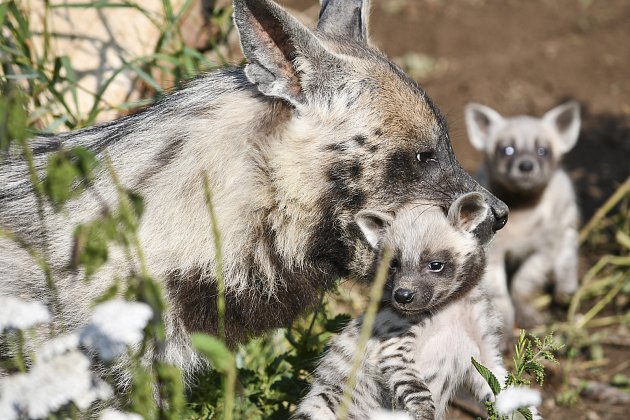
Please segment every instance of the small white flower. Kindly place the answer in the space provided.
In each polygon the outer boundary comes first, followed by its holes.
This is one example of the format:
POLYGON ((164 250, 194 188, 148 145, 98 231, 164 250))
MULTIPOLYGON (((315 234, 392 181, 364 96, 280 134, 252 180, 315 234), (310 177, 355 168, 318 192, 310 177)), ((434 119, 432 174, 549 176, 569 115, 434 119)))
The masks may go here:
POLYGON ((81 331, 80 340, 83 345, 96 351, 105 360, 110 360, 124 353, 128 347, 139 343, 143 337, 143 330, 153 315, 151 308, 145 303, 127 301, 120 299, 114 299, 96 306, 89 324, 81 331))
POLYGON ((107 409, 102 412, 100 416, 100 420, 144 420, 140 414, 123 412, 112 409, 107 409))
POLYGON ((370 416, 370 420, 412 420, 412 417, 407 413, 398 411, 398 412, 391 411, 385 410, 378 410, 370 416))
POLYGON ((533 407, 541 404, 541 397, 538 391, 525 387, 519 387, 511 386, 499 393, 496 398, 495 406, 499 414, 508 416, 519 408, 524 407, 533 407))
POLYGON ((104 382, 94 377, 90 369, 90 362, 88 358, 77 350, 71 350, 61 355, 53 356, 48 360, 41 362, 37 360, 29 372, 6 377, 0 380, 0 418, 11 420, 18 417, 39 418, 44 418, 70 402, 74 403, 81 410, 86 410, 96 399, 109 399, 112 394, 111 388, 104 382))
POLYGON ((42 362, 50 360, 56 356, 62 355, 68 351, 77 349, 79 345, 79 339, 78 334, 74 333, 58 336, 43 343, 35 352, 35 358, 38 362, 42 362))
POLYGON ((22 330, 27 329, 41 323, 49 322, 51 318, 50 314, 45 306, 41 302, 33 301, 26 301, 10 296, 0 297, 0 332, 9 328, 13 328, 22 330))

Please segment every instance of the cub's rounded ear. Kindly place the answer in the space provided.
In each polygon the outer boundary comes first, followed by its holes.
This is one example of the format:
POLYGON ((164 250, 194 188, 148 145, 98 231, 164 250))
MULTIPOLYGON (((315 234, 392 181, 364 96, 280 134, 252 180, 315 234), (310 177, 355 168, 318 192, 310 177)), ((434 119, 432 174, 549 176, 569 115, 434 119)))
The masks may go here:
POLYGON ((449 209, 447 217, 450 223, 454 226, 464 231, 471 232, 488 217, 489 208, 484 199, 483 195, 478 192, 472 192, 463 195, 453 202, 449 209))
POLYGON ((360 43, 366 44, 368 40, 368 23, 370 0, 321 0, 321 7, 317 29, 321 32, 340 37, 352 39, 360 43))
POLYGON ((376 248, 384 236, 387 229, 394 219, 391 215, 382 212, 370 210, 360 210, 355 217, 355 221, 366 239, 372 248, 376 248))
POLYGON ((465 120, 470 143, 479 151, 485 150, 489 142, 492 131, 504 124, 504 118, 497 112, 491 108, 477 103, 468 103, 465 108, 465 120))
POLYGON ((578 139, 581 121, 580 114, 580 107, 578 102, 574 101, 570 101, 554 108, 547 112, 543 117, 543 122, 547 124, 557 135, 557 141, 553 140, 560 155, 566 153, 574 147, 578 139))

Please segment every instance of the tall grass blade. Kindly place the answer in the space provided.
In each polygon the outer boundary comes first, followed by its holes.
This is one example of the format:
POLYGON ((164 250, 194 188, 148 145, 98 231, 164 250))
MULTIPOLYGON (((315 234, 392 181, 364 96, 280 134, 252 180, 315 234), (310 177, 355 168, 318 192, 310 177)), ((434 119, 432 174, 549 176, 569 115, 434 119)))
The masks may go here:
POLYGON ((382 257, 377 269, 375 279, 370 291, 370 296, 369 303, 364 316, 356 352, 352 360, 352 365, 350 373, 345 385, 342 400, 338 412, 338 419, 343 420, 347 419, 352 399, 352 395, 356 386, 358 371, 362 363, 368 341, 372 333, 372 329, 375 321, 378 308, 386 281, 393 252, 390 247, 385 247, 383 251, 382 257))

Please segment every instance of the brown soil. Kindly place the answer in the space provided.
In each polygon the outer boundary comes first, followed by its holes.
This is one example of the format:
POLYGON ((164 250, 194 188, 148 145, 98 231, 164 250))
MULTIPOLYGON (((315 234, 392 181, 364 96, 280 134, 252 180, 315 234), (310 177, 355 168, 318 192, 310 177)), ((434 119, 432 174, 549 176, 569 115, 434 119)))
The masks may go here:
MULTIPOLYGON (((630 173, 630 2, 622 0, 374 0, 371 21, 372 41, 391 57, 421 57, 423 63, 416 77, 447 116, 455 150, 460 161, 467 170, 474 171, 480 162, 480 155, 468 144, 463 117, 463 106, 470 101, 487 104, 505 115, 526 114, 539 116, 552 107, 568 99, 578 100, 582 106, 583 128, 578 145, 565 159, 565 165, 576 185, 584 219, 588 220, 593 213, 630 173)), ((562 384, 561 372, 553 370, 550 377, 542 412, 548 419, 628 419, 630 406, 612 405, 583 397, 571 408, 556 406, 554 399, 562 384)), ((579 378, 607 382, 614 373, 622 372, 630 376, 628 347, 606 345, 603 350, 607 362, 600 368, 575 372, 579 378)), ((314 2, 306 0, 283 1, 296 10, 306 10, 314 2)), ((454 418, 468 418, 455 409, 449 414, 454 418)), ((611 334, 628 334, 627 330, 615 330, 611 334)))

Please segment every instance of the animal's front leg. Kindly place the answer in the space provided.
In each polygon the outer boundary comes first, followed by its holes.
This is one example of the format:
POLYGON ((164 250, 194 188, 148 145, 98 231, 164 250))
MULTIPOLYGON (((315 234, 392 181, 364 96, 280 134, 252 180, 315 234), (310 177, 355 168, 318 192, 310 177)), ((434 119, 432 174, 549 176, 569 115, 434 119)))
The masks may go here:
POLYGON ((530 328, 534 326, 542 324, 544 321, 542 314, 533 306, 533 300, 540 291, 552 269, 552 260, 553 256, 546 251, 533 254, 524 261, 514 276, 512 283, 512 288, 511 292, 516 314, 517 324, 523 328, 530 328))
POLYGON ((416 420, 434 420, 435 410, 431 393, 414 364, 413 355, 413 340, 403 340, 395 345, 385 346, 381 354, 381 359, 378 366, 384 377, 393 399, 393 406, 398 410, 407 412, 416 420))
POLYGON ((559 244, 559 248, 554 259, 554 279, 555 283, 554 294, 554 298, 557 303, 566 304, 578 288, 578 277, 577 273, 578 263, 578 234, 575 229, 571 228, 565 231, 559 244))
POLYGON ((503 334, 500 345, 502 351, 510 347, 512 343, 512 330, 514 326, 514 309, 508 288, 507 281, 507 277, 503 252, 500 249, 494 248, 489 251, 488 265, 486 273, 482 281, 487 291, 494 306, 500 315, 501 319, 503 334))

